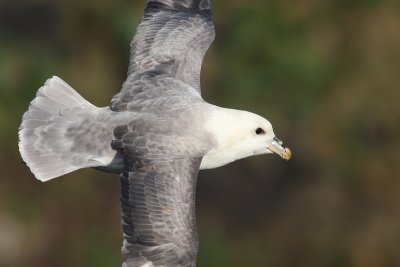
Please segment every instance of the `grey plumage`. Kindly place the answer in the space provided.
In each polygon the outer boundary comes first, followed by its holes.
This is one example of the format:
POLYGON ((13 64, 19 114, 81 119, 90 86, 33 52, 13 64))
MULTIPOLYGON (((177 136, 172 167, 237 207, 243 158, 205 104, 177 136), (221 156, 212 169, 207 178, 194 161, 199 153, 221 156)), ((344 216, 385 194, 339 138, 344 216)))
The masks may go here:
POLYGON ((178 267, 195 266, 197 247, 197 240, 195 224, 194 198, 197 175, 202 157, 211 148, 213 140, 211 136, 193 122, 202 120, 203 113, 199 112, 205 105, 196 93, 177 93, 188 88, 172 83, 175 87, 167 87, 168 83, 161 86, 163 78, 148 77, 144 79, 153 90, 147 91, 146 97, 140 94, 135 95, 140 99, 133 98, 128 109, 143 114, 148 114, 145 119, 131 120, 126 126, 118 129, 120 137, 115 139, 124 152, 124 169, 120 176, 121 182, 121 201, 124 235, 123 255, 125 260, 124 266, 129 267, 142 266, 145 262, 150 262, 155 266, 174 266, 178 267))
POLYGON ((127 79, 123 85, 121 92, 115 96, 112 100, 111 108, 117 111, 130 109, 125 106, 131 102, 133 97, 139 100, 138 93, 148 90, 148 86, 144 89, 140 80, 144 77, 154 76, 160 76, 173 78, 166 82, 174 82, 183 84, 181 93, 184 93, 188 88, 195 89, 200 93, 200 71, 203 58, 209 46, 214 39, 215 35, 209 0, 198 1, 173 1, 167 0, 159 1, 147 0, 145 13, 131 44, 131 55, 127 79))
POLYGON ((121 92, 112 99, 111 109, 115 111, 128 111, 149 114, 146 121, 130 122, 121 136, 124 153, 124 168, 121 176, 121 196, 122 218, 125 239, 123 249, 124 267, 138 267, 150 262, 155 266, 187 267, 196 265, 197 243, 194 208, 194 200, 196 180, 202 157, 211 147, 212 139, 207 133, 192 122, 204 120, 206 113, 198 111, 204 109, 205 103, 200 96, 200 73, 203 56, 214 38, 214 32, 209 1, 166 1, 147 1, 144 17, 131 44, 131 58, 128 70, 128 77, 123 86, 121 92))
POLYGON ((97 108, 85 100, 75 91, 58 77, 53 77, 40 89, 23 118, 19 133, 19 147, 23 159, 38 179, 45 181, 84 167, 93 167, 103 170, 120 173, 122 222, 124 234, 123 251, 124 267, 154 266, 175 267, 196 266, 197 242, 194 207, 196 180, 202 158, 214 143, 212 136, 193 121, 203 121, 208 115, 209 105, 200 97, 200 70, 203 57, 214 36, 214 31, 209 0, 195 1, 147 0, 145 12, 131 45, 131 56, 127 78, 120 92, 113 98, 109 108, 97 108))

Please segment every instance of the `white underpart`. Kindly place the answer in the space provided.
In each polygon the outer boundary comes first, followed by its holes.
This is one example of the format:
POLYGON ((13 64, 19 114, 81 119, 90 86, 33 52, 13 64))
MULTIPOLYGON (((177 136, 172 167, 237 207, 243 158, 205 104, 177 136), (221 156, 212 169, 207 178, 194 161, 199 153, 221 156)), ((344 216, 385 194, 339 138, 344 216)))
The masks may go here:
POLYGON ((250 112, 223 108, 212 106, 212 114, 206 123, 206 128, 213 136, 216 142, 215 147, 204 156, 201 164, 200 169, 209 169, 218 167, 229 163, 239 159, 255 155, 271 153, 267 148, 268 145, 275 136, 270 122, 258 115, 250 112), (258 135, 254 132, 258 128, 262 128, 266 133, 258 135))

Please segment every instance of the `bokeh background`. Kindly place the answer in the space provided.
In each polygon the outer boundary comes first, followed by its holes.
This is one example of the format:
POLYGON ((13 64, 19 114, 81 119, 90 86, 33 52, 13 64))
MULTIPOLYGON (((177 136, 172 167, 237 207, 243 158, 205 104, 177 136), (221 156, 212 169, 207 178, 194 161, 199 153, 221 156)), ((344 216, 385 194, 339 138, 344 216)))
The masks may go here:
MULTIPOLYGON (((275 156, 262 156, 243 160, 218 169, 201 172, 198 179, 197 212, 200 241, 198 267, 254 266, 259 267, 316 267, 327 266, 371 267, 400 266, 400 9, 400 2, 387 0, 299 0, 213 0, 217 38, 205 57, 202 75, 203 97, 213 104, 252 111, 267 117, 273 124, 277 135, 292 149, 294 156, 288 163, 275 156)), ((52 75, 59 75, 93 104, 106 107, 126 77, 130 41, 143 12, 144 0, 0 0, 0 267, 19 267, 120 266, 121 237, 118 176, 91 170, 81 170, 47 183, 37 182, 20 159, 17 147, 17 133, 21 117, 40 86, 52 75)))

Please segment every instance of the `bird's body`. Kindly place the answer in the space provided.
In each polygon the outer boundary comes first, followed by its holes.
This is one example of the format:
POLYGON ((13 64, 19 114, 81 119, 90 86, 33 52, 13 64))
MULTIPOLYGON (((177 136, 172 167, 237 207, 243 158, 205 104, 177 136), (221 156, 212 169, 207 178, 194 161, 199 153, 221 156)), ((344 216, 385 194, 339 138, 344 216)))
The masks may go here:
POLYGON ((19 146, 22 157, 39 180, 46 181, 81 168, 91 167, 120 174, 122 221, 124 233, 123 254, 124 260, 123 267, 161 266, 168 267, 188 267, 196 265, 197 241, 194 210, 196 179, 199 170, 218 167, 244 157, 275 152, 288 159, 291 153, 275 137, 271 125, 266 119, 249 112, 218 107, 203 100, 200 93, 200 72, 202 59, 215 34, 209 0, 187 0, 183 1, 165 0, 147 0, 145 14, 132 43, 131 56, 127 79, 118 94, 112 99, 110 107, 100 108, 94 106, 81 97, 78 93, 58 77, 53 77, 42 87, 24 115, 19 133, 20 141, 19 146))

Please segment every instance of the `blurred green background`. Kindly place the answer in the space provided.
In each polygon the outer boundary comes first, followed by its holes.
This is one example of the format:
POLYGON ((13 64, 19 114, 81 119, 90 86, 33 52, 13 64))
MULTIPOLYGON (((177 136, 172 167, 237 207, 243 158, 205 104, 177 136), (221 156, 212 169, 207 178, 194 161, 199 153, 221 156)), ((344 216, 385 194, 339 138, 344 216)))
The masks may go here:
MULTIPOLYGON (((288 163, 275 156, 262 156, 243 160, 218 169, 201 172, 198 180, 197 211, 200 241, 198 267, 252 266, 259 267, 311 267, 332 266, 371 267, 400 266, 400 62, 400 2, 385 0, 299 0, 212 0, 217 36, 204 61, 202 76, 203 97, 213 104, 252 111, 268 118, 274 126, 275 132, 295 154, 288 163)), ((17 133, 21 117, 45 80, 54 75, 60 76, 93 104, 106 107, 126 77, 130 41, 143 12, 144 0, 127 0, 0 0, 0 267, 14 267, 121 266, 120 248, 122 240, 119 204, 119 180, 117 176, 90 170, 81 170, 47 183, 37 181, 20 159, 17 147, 17 133)))

